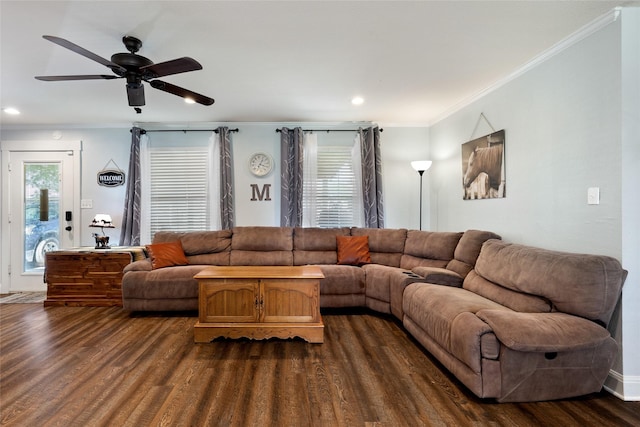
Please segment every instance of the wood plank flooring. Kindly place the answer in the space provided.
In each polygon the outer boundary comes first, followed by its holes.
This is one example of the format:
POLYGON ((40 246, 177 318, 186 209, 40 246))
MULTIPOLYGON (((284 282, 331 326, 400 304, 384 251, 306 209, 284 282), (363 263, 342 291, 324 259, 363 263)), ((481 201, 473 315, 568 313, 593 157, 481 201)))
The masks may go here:
POLYGON ((365 311, 354 314, 342 312, 323 312, 325 327, 325 344, 310 344, 300 340, 219 340, 206 344, 193 344, 195 314, 155 315, 133 315, 117 307, 44 307, 40 304, 2 304, 0 308, 0 425, 17 426, 400 426, 640 426, 640 402, 624 402, 606 392, 564 401, 518 404, 501 404, 476 398, 417 344, 392 318, 365 311))

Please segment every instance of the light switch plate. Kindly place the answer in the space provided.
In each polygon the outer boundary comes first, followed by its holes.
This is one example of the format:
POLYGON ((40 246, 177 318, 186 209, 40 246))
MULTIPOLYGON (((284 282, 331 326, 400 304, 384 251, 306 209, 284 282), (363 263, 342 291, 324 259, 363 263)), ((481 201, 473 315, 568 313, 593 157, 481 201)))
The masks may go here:
POLYGON ((588 190, 587 197, 587 201, 589 205, 598 205, 600 201, 599 192, 599 188, 597 187, 589 187, 588 190))
POLYGON ((81 199, 81 209, 92 209, 92 199, 81 199))

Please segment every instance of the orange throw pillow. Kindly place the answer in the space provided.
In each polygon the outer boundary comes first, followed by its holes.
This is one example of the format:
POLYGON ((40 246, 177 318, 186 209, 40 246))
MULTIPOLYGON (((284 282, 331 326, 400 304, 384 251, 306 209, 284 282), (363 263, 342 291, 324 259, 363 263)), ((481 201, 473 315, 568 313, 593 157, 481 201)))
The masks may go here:
POLYGON ((145 245, 151 259, 153 269, 155 269, 178 265, 187 265, 188 261, 185 255, 181 242, 179 240, 173 242, 150 244, 152 245, 145 245))
POLYGON ((338 264, 345 265, 353 265, 360 266, 366 264, 371 263, 368 241, 368 236, 336 236, 337 242, 337 252, 338 264))

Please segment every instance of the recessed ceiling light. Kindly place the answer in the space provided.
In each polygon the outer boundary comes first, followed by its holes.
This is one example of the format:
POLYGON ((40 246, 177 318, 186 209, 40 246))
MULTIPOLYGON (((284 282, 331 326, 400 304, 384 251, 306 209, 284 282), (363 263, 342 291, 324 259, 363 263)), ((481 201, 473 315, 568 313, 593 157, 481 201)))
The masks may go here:
POLYGON ((357 97, 352 98, 351 103, 354 105, 362 105, 364 103, 364 99, 361 97, 357 96, 357 97))
POLYGON ((11 115, 19 115, 20 113, 20 111, 15 108, 11 107, 8 107, 3 109, 4 112, 11 115))
POLYGON ((195 100, 194 100, 191 98, 185 97, 184 100, 185 103, 190 104, 195 104, 195 100))

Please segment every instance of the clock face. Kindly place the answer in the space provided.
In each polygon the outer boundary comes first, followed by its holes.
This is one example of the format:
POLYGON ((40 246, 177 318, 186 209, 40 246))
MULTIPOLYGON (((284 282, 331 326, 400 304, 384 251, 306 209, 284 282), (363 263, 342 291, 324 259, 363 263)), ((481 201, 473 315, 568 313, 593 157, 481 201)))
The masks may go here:
POLYGON ((264 153, 256 153, 251 156, 249 163, 249 168, 251 172, 256 176, 261 177, 265 176, 270 173, 273 168, 273 162, 272 158, 268 155, 264 153))

